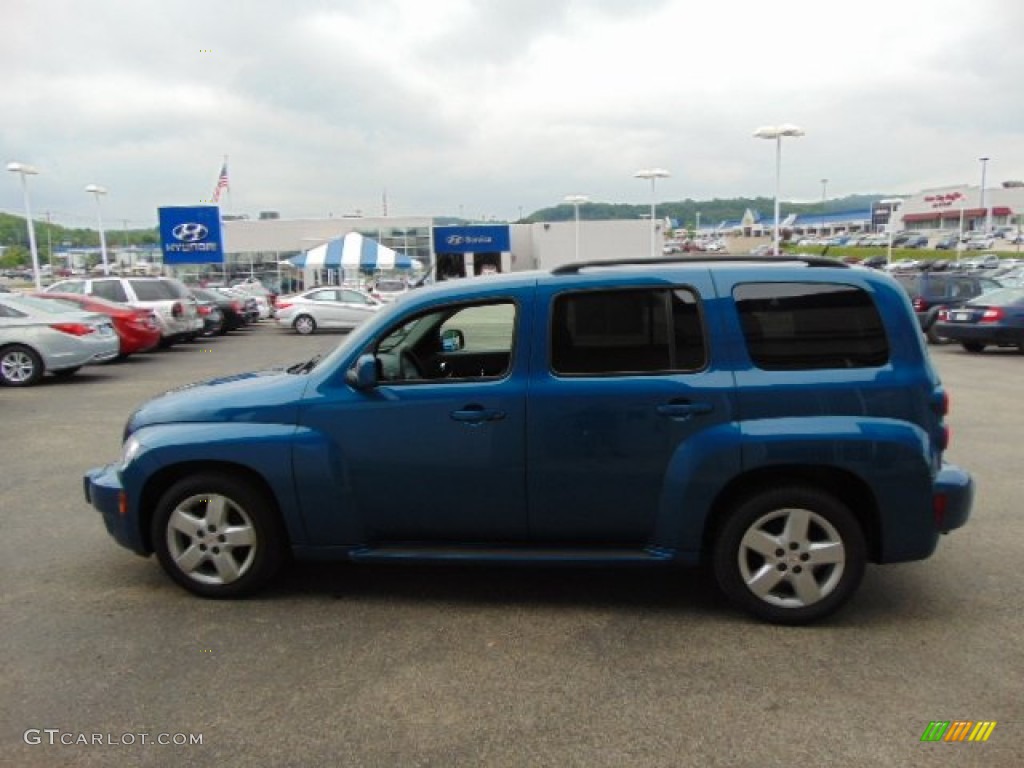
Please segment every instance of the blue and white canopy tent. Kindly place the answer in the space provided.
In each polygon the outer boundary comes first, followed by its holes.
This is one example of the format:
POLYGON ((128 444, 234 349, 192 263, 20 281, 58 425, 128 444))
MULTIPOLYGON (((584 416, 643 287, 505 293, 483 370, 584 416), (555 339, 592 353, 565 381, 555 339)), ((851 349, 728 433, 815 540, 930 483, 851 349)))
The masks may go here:
POLYGON ((350 271, 363 270, 372 270, 409 269, 414 266, 410 257, 387 247, 356 232, 351 232, 342 237, 331 240, 286 260, 290 264, 301 269, 334 269, 350 271))

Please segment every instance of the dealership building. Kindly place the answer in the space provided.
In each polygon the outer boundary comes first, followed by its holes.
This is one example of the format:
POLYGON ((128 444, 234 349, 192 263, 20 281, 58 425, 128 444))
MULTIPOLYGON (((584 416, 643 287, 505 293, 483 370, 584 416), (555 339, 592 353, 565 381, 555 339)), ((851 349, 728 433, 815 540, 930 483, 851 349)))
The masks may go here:
MULTIPOLYGON (((592 261, 660 255, 672 234, 669 221, 655 220, 653 229, 650 220, 574 221, 503 224, 487 223, 450 226, 428 216, 282 219, 273 214, 262 214, 259 219, 224 217, 223 230, 225 261, 236 272, 271 273, 301 279, 304 285, 340 282, 348 276, 342 268, 296 269, 287 260, 353 232, 409 258, 416 271, 433 273, 438 279, 534 269, 550 269, 576 260, 592 261)), ((891 220, 893 228, 933 233, 991 231, 999 227, 1020 225, 1024 208, 1024 184, 1008 182, 993 188, 959 185, 937 188, 879 202, 863 210, 786 216, 781 223, 787 229, 800 233, 885 232, 891 220)), ((749 212, 743 220, 702 230, 706 232, 770 235, 772 223, 749 212)), ((373 261, 364 263, 362 271, 373 271, 373 261)))
MULTIPOLYGON (((236 271, 260 273, 278 272, 291 277, 289 259, 353 232, 411 259, 420 271, 431 271, 440 279, 478 275, 490 271, 504 272, 551 268, 577 260, 600 260, 641 257, 662 252, 668 229, 667 221, 656 221, 652 231, 650 220, 580 221, 452 226, 439 224, 431 217, 355 217, 312 219, 284 219, 269 217, 254 220, 229 218, 222 223, 225 259, 236 271)), ((350 276, 340 266, 300 270, 303 285, 340 282, 350 276)), ((373 261, 366 261, 362 267, 373 269, 373 261)))

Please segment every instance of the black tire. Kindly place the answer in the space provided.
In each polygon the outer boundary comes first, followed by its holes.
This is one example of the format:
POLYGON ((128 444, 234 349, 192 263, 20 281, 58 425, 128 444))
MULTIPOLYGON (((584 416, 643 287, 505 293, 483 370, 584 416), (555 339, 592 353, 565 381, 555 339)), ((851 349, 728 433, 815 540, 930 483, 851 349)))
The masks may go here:
POLYGON ((75 367, 52 371, 51 372, 53 375, 59 378, 67 378, 72 376, 78 372, 81 368, 81 366, 77 366, 75 367))
POLYGON ((938 336, 935 330, 934 322, 925 332, 926 339, 929 344, 938 345, 942 345, 950 343, 950 340, 944 337, 938 336))
POLYGON ((32 348, 19 344, 13 344, 0 350, 0 383, 7 386, 29 386, 37 383, 42 377, 44 373, 44 367, 41 357, 32 348))
POLYGON ((307 314, 302 314, 295 318, 293 325, 294 330, 301 335, 312 335, 317 330, 317 324, 314 318, 307 314))
POLYGON ((984 343, 978 342, 962 342, 961 345, 964 350, 968 352, 977 354, 983 352, 986 346, 984 343))
POLYGON ((861 527, 850 509, 832 495, 812 487, 790 486, 765 491, 743 500, 728 515, 714 542, 713 567, 719 587, 733 603, 760 619, 777 624, 798 625, 820 620, 842 607, 854 594, 862 579, 866 561, 866 545, 861 527))
POLYGON ((286 548, 286 536, 274 505, 250 485, 230 475, 217 473, 204 473, 181 479, 165 492, 158 503, 151 525, 152 542, 160 564, 173 580, 192 593, 207 598, 235 598, 252 594, 273 577, 280 568, 286 548))

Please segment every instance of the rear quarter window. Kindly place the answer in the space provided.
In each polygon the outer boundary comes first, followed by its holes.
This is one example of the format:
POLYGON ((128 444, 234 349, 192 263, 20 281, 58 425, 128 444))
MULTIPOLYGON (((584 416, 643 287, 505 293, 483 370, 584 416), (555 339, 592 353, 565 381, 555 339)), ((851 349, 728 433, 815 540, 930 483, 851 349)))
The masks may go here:
POLYGON ((766 370, 793 370, 878 367, 888 362, 890 353, 888 340, 881 317, 870 295, 856 286, 828 283, 750 283, 734 288, 734 297, 750 358, 757 367, 766 370))

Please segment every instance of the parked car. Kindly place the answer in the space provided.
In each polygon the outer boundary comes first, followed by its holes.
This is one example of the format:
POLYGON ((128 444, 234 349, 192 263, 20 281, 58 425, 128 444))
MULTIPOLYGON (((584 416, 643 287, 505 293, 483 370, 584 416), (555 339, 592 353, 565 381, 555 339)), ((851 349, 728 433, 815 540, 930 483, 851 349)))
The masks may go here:
POLYGON ((220 334, 224 334, 231 331, 237 330, 248 325, 249 321, 244 308, 244 299, 232 297, 215 290, 200 288, 191 288, 192 292, 200 302, 205 302, 216 305, 221 313, 222 319, 220 334))
POLYGON ((218 299, 202 298, 196 292, 194 288, 189 291, 196 302, 197 313, 203 322, 203 329, 201 335, 206 336, 221 335, 224 331, 224 317, 218 299))
POLYGON ((990 292, 969 301, 958 308, 945 309, 940 312, 936 325, 936 334, 960 344, 967 351, 977 353, 989 346, 1004 347, 1015 347, 1024 355, 1024 287, 1007 287, 990 292))
POLYGON ((27 386, 37 383, 46 372, 61 377, 73 375, 84 365, 108 362, 119 355, 119 339, 110 320, 102 314, 81 311, 71 304, 11 293, 0 294, 0 384, 11 386, 27 386))
POLYGON ((311 334, 320 329, 351 330, 362 323, 382 307, 382 303, 368 294, 353 289, 327 286, 313 289, 299 294, 277 298, 276 317, 278 325, 284 328, 291 328, 301 335, 311 334))
POLYGON ((159 324, 153 311, 117 303, 99 297, 80 294, 49 292, 40 292, 32 295, 45 300, 58 301, 74 304, 79 310, 103 314, 109 318, 119 338, 119 356, 123 358, 133 354, 146 352, 156 348, 161 340, 161 332, 159 324))
POLYGON ((966 523, 974 491, 969 473, 945 463, 947 396, 927 354, 905 296, 889 276, 823 259, 679 259, 574 263, 549 272, 514 273, 427 286, 372 314, 330 354, 282 369, 232 376, 168 393, 136 409, 126 422, 121 460, 85 473, 84 492, 118 542, 143 556, 154 552, 171 579, 196 594, 216 598, 251 594, 271 578, 288 555, 383 563, 436 562, 693 565, 707 561, 726 596, 758 618, 791 625, 821 619, 846 603, 856 590, 867 564, 928 558, 943 534, 966 523))
POLYGON ((942 236, 937 240, 934 246, 935 249, 944 250, 956 250, 961 242, 959 232, 942 236))
MULTIPOLYGON (((222 295, 241 304, 241 310, 247 324, 257 323, 261 318, 261 311, 259 305, 259 300, 255 296, 233 288, 227 287, 220 286, 208 289, 222 295)), ((268 306, 265 314, 269 316, 270 311, 268 306)), ((260 298, 265 303, 267 300, 260 298)))
POLYGON ((407 281, 403 279, 393 278, 380 278, 374 283, 369 292, 372 297, 382 302, 388 303, 394 301, 409 292, 411 289, 407 281))
POLYGON ((964 245, 964 250, 987 250, 993 248, 994 244, 994 238, 983 235, 973 235, 968 238, 964 245))
POLYGON ((260 320, 269 319, 274 317, 277 294, 267 288, 257 280, 248 279, 233 282, 231 289, 240 294, 255 299, 258 308, 260 320))
POLYGON ((203 332, 204 324, 198 313, 197 302, 183 283, 177 279, 162 277, 95 277, 97 278, 71 279, 57 282, 46 288, 46 292, 59 292, 98 296, 115 302, 153 310, 161 328, 161 346, 169 346, 179 342, 197 338, 203 332))
POLYGON ((894 274, 895 279, 902 285, 910 298, 921 328, 930 343, 939 343, 943 340, 934 327, 940 310, 959 306, 973 298, 1000 287, 998 282, 978 275, 961 273, 924 271, 917 273, 902 273, 894 274))
POLYGON ((930 239, 924 235, 909 235, 902 244, 902 248, 914 249, 927 247, 930 239))

